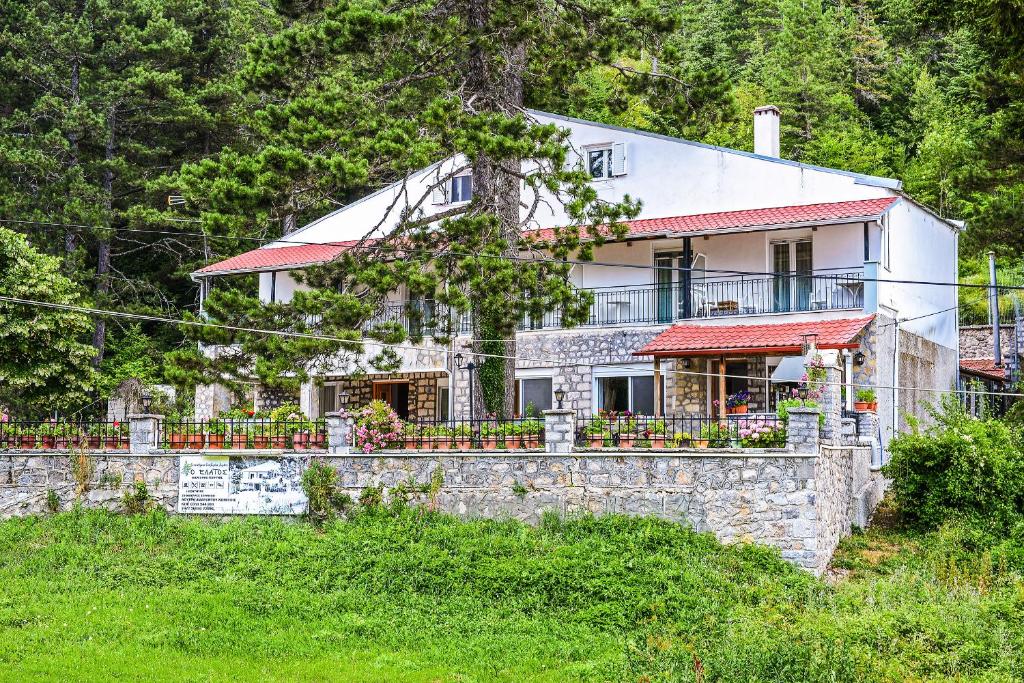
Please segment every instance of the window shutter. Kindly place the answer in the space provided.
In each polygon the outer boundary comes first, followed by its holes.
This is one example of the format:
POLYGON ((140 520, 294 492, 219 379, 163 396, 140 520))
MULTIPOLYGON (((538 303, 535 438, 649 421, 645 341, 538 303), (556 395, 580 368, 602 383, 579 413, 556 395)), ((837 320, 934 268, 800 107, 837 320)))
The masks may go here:
POLYGON ((625 176, 627 172, 626 143, 615 143, 612 147, 612 176, 625 176))
POLYGON ((445 204, 447 203, 448 191, 448 183, 446 182, 436 187, 432 191, 432 203, 436 205, 445 204))

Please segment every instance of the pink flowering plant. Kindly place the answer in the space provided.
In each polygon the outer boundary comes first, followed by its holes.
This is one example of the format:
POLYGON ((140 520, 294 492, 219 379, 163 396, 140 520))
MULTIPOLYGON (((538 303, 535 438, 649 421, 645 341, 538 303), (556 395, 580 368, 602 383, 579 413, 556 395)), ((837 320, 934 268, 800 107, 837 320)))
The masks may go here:
POLYGON ((356 447, 366 454, 395 445, 403 439, 405 425, 395 412, 384 402, 378 400, 372 402, 365 407, 354 412, 354 435, 356 447))
POLYGON ((740 446, 746 448, 777 448, 786 446, 786 431, 783 426, 761 419, 739 420, 736 425, 740 446))

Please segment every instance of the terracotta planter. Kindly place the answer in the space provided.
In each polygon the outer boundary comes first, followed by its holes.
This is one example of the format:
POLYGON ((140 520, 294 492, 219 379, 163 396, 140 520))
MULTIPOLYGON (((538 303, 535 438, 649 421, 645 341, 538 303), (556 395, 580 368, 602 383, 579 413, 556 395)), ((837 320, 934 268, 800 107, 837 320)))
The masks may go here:
POLYGON ((271 437, 270 438, 270 443, 272 448, 279 449, 283 449, 287 448, 288 444, 288 440, 287 436, 283 435, 276 435, 271 437))
POLYGON ((203 434, 189 434, 186 438, 187 448, 196 450, 204 448, 205 439, 203 434))
POLYGON ((871 401, 868 406, 868 410, 872 411, 873 412, 877 412, 877 405, 878 407, 877 401, 871 401))
POLYGON ((603 448, 605 443, 605 435, 601 434, 590 434, 589 437, 589 443, 591 448, 603 448))
POLYGON ((633 448, 637 436, 630 434, 620 434, 619 441, 619 447, 625 449, 633 448))
POLYGON ((87 439, 87 447, 91 449, 99 449, 101 442, 101 437, 97 435, 90 435, 87 439))
POLYGON ((692 441, 693 446, 699 449, 704 449, 708 448, 709 444, 709 440, 703 439, 696 439, 692 441))
POLYGON ((421 440, 417 437, 406 437, 404 440, 404 446, 405 450, 416 450, 420 449, 421 445, 421 440))
POLYGON ((208 438, 208 448, 213 449, 223 449, 225 446, 225 434, 210 434, 208 438))
POLYGON ((230 441, 231 447, 233 449, 246 449, 248 446, 248 436, 245 434, 232 434, 230 441))
POLYGON ((121 447, 121 436, 105 436, 104 439, 104 448, 109 450, 113 449, 117 449, 121 447))
POLYGON ((465 436, 459 436, 454 438, 455 448, 458 450, 468 450, 472 448, 472 441, 471 437, 465 436))
POLYGON ((431 437, 427 444, 431 449, 438 450, 449 450, 452 446, 452 441, 450 437, 431 437))
POLYGON ((523 448, 530 449, 535 449, 540 448, 540 439, 539 435, 527 435, 523 437, 523 448))
POLYGON ((168 447, 173 450, 179 450, 184 448, 186 441, 186 435, 177 433, 172 433, 168 435, 168 447))
POLYGON ((486 436, 481 438, 481 446, 483 450, 496 450, 498 447, 498 436, 486 436))
POLYGON ((748 414, 749 405, 743 404, 745 405, 736 406, 731 408, 727 408, 727 414, 748 414))
POLYGON ((269 448, 270 442, 270 437, 266 436, 253 436, 252 438, 253 448, 258 449, 265 449, 269 448))
POLYGON ((860 411, 868 411, 870 403, 863 401, 855 401, 854 406, 855 410, 860 411))
POLYGON ((650 438, 651 448, 656 449, 660 449, 665 448, 665 443, 666 441, 664 435, 655 435, 650 438))
POLYGON ((16 438, 16 442, 19 448, 24 449, 35 449, 37 438, 35 435, 20 435, 16 438))
POLYGON ((310 434, 305 432, 298 432, 293 437, 293 446, 294 450, 309 450, 311 439, 310 434))

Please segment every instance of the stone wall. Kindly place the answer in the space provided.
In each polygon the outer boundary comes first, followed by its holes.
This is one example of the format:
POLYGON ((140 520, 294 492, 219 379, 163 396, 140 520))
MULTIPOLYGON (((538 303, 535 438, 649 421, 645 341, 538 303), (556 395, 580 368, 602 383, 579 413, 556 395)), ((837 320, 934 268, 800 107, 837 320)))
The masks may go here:
POLYGON ((409 382, 409 420, 428 420, 437 418, 437 392, 438 380, 445 377, 447 373, 439 372, 417 372, 398 374, 373 374, 358 378, 344 378, 330 381, 337 382, 341 389, 349 393, 349 409, 367 405, 372 399, 374 381, 409 382))
MULTIPOLYGON (((77 484, 72 472, 69 453, 39 454, 0 454, 0 519, 47 512, 48 491, 52 490, 58 498, 60 510, 70 509, 77 499, 76 492, 77 484)), ((176 454, 138 455, 107 453, 88 456, 93 465, 88 490, 81 495, 81 502, 85 507, 118 510, 125 492, 137 481, 145 482, 150 494, 159 506, 169 511, 175 510, 178 493, 178 458, 176 454)))
POLYGON ((198 384, 195 390, 195 419, 200 420, 209 420, 232 407, 234 400, 229 390, 221 384, 198 384))
MULTIPOLYGON (((698 531, 712 532, 724 542, 755 542, 777 546, 785 558, 816 573, 823 571, 839 538, 849 531, 854 500, 854 482, 868 481, 869 448, 822 448, 819 454, 746 450, 657 452, 603 451, 566 454, 516 453, 386 452, 374 455, 332 455, 323 457, 339 470, 341 486, 355 498, 367 486, 382 485, 388 488, 410 481, 429 483, 436 468, 442 469, 443 485, 434 500, 420 499, 442 510, 466 517, 514 518, 536 524, 547 510, 564 515, 614 513, 655 516, 691 525, 698 531)), ((67 454, 44 455, 0 453, 0 518, 45 512, 47 490, 53 488, 65 510, 76 498, 67 454)), ((176 504, 178 471, 176 454, 160 453, 149 455, 107 454, 94 456, 95 468, 83 505, 117 510, 124 493, 133 481, 144 481, 159 505, 172 512, 176 504)))
MULTIPOLYGON (((959 330, 960 354, 961 358, 994 358, 993 334, 991 325, 973 325, 971 326, 961 326, 959 330)), ((1000 330, 1001 351, 1005 362, 1010 362, 1013 358, 1015 338, 1015 328, 1011 325, 1001 325, 1000 330)))
POLYGON ((283 405, 300 403, 298 394, 293 393, 286 391, 259 386, 256 390, 255 399, 255 411, 269 411, 277 408, 283 405))

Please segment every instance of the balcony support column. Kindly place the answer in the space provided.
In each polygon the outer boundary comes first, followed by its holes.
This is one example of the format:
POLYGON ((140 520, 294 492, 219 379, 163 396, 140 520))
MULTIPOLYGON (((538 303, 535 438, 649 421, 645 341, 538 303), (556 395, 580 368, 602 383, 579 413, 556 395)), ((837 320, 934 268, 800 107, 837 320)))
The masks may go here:
POLYGON ((726 398, 726 360, 723 355, 719 360, 719 412, 719 419, 725 422, 727 413, 726 398))
POLYGON ((682 318, 687 319, 692 318, 692 271, 691 271, 693 259, 691 238, 687 237, 683 241, 683 249, 682 253, 683 269, 681 273, 682 305, 682 318))
POLYGON ((653 361, 653 377, 654 399, 654 413, 655 417, 661 417, 663 412, 662 407, 662 389, 661 366, 661 360, 659 356, 654 356, 653 361))

